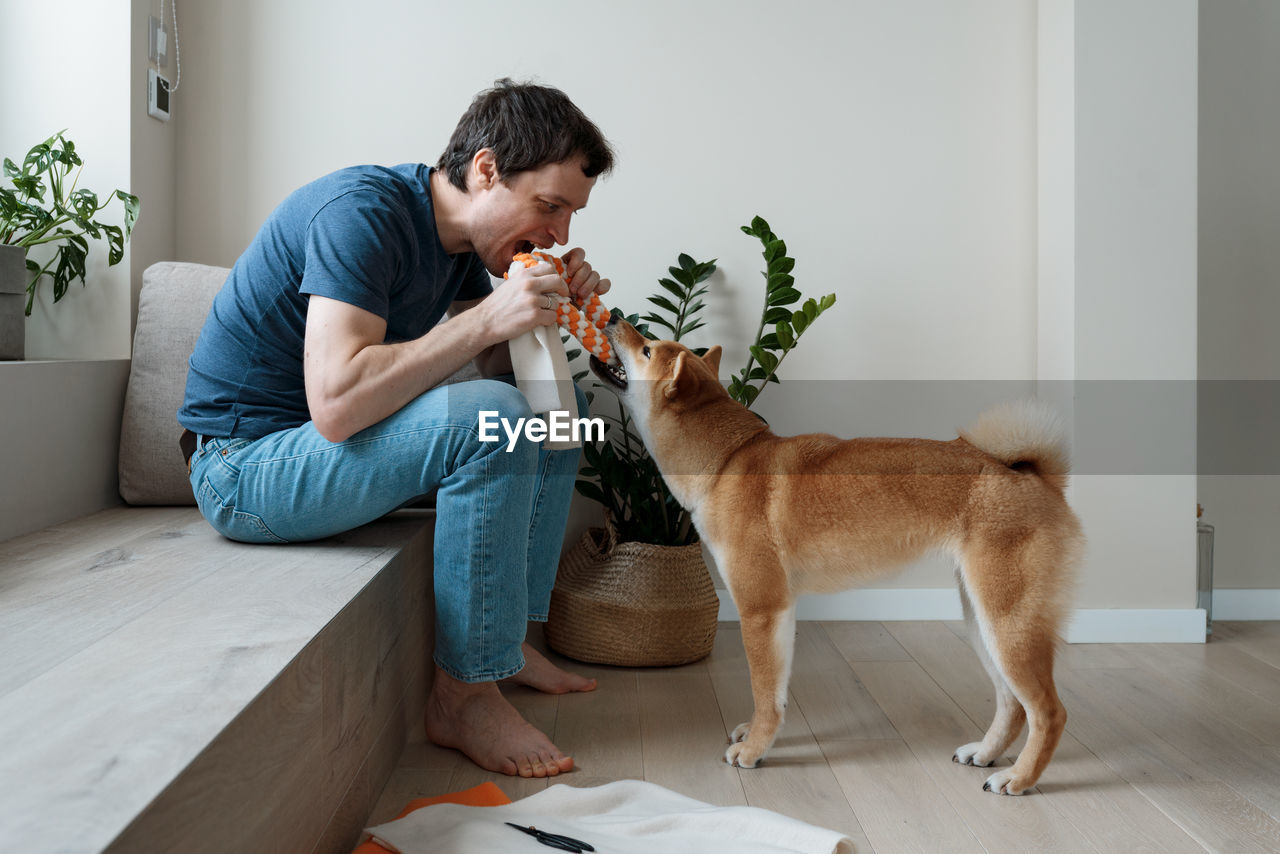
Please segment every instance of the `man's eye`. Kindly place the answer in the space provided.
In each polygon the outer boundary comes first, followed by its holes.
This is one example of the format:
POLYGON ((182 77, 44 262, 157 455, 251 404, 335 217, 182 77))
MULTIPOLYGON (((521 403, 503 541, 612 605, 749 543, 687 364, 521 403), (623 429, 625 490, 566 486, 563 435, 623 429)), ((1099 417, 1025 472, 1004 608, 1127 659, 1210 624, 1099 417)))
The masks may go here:
POLYGON ((553 213, 557 211, 558 207, 556 204, 544 201, 542 204, 547 213, 553 213))
POLYGON ((642 347, 642 354, 648 359, 651 355, 650 348, 647 346, 642 347))

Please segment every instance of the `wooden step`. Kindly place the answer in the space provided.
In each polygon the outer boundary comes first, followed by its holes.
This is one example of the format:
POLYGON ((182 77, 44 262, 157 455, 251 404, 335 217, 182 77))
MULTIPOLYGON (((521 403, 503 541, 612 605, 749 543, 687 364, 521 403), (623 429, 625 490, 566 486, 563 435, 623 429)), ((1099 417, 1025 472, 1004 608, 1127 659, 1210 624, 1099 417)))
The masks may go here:
POLYGON ((412 727, 419 727, 432 647, 431 563, 433 512, 403 511, 339 537, 308 544, 257 547, 223 540, 190 508, 120 507, 0 543, 0 835, 13 850, 74 852, 125 851, 350 851, 412 727))

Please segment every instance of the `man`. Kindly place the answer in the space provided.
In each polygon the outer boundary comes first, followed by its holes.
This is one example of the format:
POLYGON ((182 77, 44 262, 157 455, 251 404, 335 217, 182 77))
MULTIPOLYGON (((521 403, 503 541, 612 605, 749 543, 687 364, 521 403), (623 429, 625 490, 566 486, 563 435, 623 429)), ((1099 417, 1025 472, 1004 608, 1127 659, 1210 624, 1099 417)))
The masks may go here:
POLYGON ((437 619, 434 680, 426 713, 427 734, 435 743, 459 749, 487 770, 542 777, 570 770, 574 762, 520 716, 498 691, 497 682, 506 678, 552 693, 593 690, 596 682, 560 670, 523 641, 528 620, 545 621, 568 511, 579 451, 549 451, 523 440, 507 453, 506 443, 478 441, 478 412, 486 409, 512 420, 533 414, 509 378, 437 386, 472 359, 486 378, 510 373, 509 338, 555 321, 553 294, 584 296, 609 289, 578 248, 565 255, 569 286, 546 264, 520 270, 494 289, 488 276, 502 276, 516 253, 568 243, 570 216, 585 207, 597 176, 612 169, 612 149, 599 131, 559 90, 503 80, 474 99, 434 170, 422 164, 344 169, 295 191, 271 214, 218 293, 190 362, 185 402, 178 415, 193 488, 202 514, 223 536, 247 542, 276 543, 322 538, 360 525, 437 490, 434 578, 437 619))

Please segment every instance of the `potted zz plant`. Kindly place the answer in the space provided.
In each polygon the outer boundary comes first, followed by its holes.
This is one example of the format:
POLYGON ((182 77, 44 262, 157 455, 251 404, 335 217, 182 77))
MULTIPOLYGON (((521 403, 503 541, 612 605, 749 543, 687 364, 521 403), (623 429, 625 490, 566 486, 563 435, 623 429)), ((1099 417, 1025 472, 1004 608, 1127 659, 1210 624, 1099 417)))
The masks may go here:
MULTIPOLYGON (((616 416, 604 415, 608 425, 603 441, 583 447, 584 464, 576 490, 603 506, 604 528, 591 528, 562 559, 546 628, 546 640, 555 651, 579 660, 627 666, 677 665, 697 660, 710 653, 716 632, 718 601, 690 514, 671 494, 619 399, 616 416)), ((729 379, 728 394, 749 409, 769 383, 779 383, 778 369, 816 319, 836 302, 835 294, 805 300, 792 275, 795 261, 764 219, 757 217, 741 231, 758 239, 763 245, 765 290, 760 320, 744 367, 729 379)), ((625 318, 647 337, 666 337, 677 341, 705 324, 701 319, 708 290, 703 283, 716 271, 716 261, 699 262, 683 253, 660 284, 664 291, 647 299, 656 308, 644 316, 630 315, 625 318)))
POLYGON ((90 239, 106 238, 109 245, 108 266, 119 263, 141 207, 137 197, 118 189, 101 204, 94 192, 77 186, 83 162, 64 130, 31 148, 20 167, 8 158, 4 159, 4 175, 11 186, 0 186, 0 360, 21 360, 24 356, 24 318, 31 315, 36 291, 44 277, 52 281, 54 303, 64 297, 71 282, 79 279, 83 285, 90 239), (115 197, 124 205, 123 226, 106 225, 95 218, 115 197), (27 256, 27 249, 47 244, 57 249, 43 265, 27 256))

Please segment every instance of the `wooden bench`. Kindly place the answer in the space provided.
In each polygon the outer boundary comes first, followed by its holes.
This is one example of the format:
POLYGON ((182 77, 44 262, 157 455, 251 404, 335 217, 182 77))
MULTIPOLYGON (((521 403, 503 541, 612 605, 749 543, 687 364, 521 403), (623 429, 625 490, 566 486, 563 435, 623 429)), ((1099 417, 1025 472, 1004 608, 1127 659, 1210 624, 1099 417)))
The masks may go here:
POLYGON ((433 510, 402 510, 348 534, 309 544, 254 546, 225 541, 198 515, 193 503, 176 442, 178 408, 187 355, 226 269, 163 263, 146 271, 122 428, 119 487, 125 499, 136 506, 119 506, 0 543, 0 836, 7 850, 74 852, 127 851, 351 851, 412 729, 421 729, 434 632, 431 582, 433 510))
POLYGON ((314 544, 253 546, 222 540, 192 508, 121 507, 0 543, 0 791, 0 834, 11 851, 351 851, 411 729, 421 725, 432 644, 430 583, 432 511, 403 511, 348 534, 314 544))

